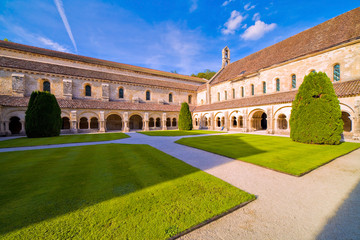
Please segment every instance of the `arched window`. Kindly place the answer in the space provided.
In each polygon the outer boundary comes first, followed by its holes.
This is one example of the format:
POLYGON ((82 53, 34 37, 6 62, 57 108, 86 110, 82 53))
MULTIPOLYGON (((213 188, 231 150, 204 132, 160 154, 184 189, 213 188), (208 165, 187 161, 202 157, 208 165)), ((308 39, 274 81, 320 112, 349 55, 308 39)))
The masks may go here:
POLYGON ((155 118, 150 118, 149 121, 149 127, 154 127, 155 126, 154 119, 155 118))
POLYGON ((278 117, 278 129, 283 129, 281 130, 287 129, 287 124, 286 115, 282 114, 281 113, 278 117))
POLYGON ((171 118, 167 118, 166 121, 166 125, 167 127, 171 127, 171 118))
POLYGON ((70 119, 67 117, 63 117, 62 120, 62 125, 61 129, 70 129, 70 119))
POLYGON ((292 80, 292 88, 296 88, 296 75, 294 74, 291 76, 292 80))
POLYGON ((121 86, 121 88, 119 88, 119 98, 124 98, 124 90, 121 86))
POLYGON ((88 126, 88 121, 86 117, 82 117, 81 119, 80 117, 79 128, 82 129, 88 129, 89 125, 88 126))
POLYGON ((156 118, 156 127, 161 127, 161 119, 160 118, 156 118))
POLYGON ((173 97, 172 93, 169 93, 169 102, 173 102, 173 97))
POLYGON ((333 70, 333 80, 336 81, 340 81, 340 66, 341 65, 338 64, 334 65, 333 70))
POLYGON ((237 120, 236 116, 233 116, 232 119, 232 125, 233 127, 237 127, 237 120))
POLYGON ((255 92, 254 91, 254 84, 251 84, 251 93, 253 96, 255 92))
POLYGON ((198 126, 198 118, 195 118, 195 125, 198 126))
POLYGON ((176 127, 177 126, 177 122, 176 118, 173 118, 172 121, 172 127, 176 127))
POLYGON ((206 117, 204 117, 204 126, 207 127, 208 125, 208 118, 206 117))
POLYGON ((98 119, 96 117, 92 117, 94 118, 91 118, 90 123, 90 128, 93 129, 98 129, 98 119))
POLYGON ((224 92, 225 98, 226 101, 227 99, 227 91, 224 92))
POLYGON ((191 104, 192 102, 192 95, 189 95, 188 98, 188 103, 191 104))
POLYGON ((146 100, 149 101, 151 100, 151 94, 149 90, 147 91, 146 92, 146 100))
POLYGON ((241 116, 239 116, 239 122, 240 128, 243 128, 243 117, 241 116))
POLYGON ((218 92, 218 101, 222 100, 220 98, 220 92, 218 92))
POLYGON ((217 117, 217 127, 221 127, 221 122, 220 117, 217 117))
POLYGON ((85 96, 91 96, 91 86, 90 85, 86 85, 85 88, 85 96))
POLYGON ((280 80, 278 77, 276 80, 276 91, 280 91, 280 80))
POLYGON ((266 91, 266 82, 264 80, 263 85, 263 92, 265 95, 266 91))
POLYGON ((241 96, 244 97, 245 95, 244 87, 241 87, 241 96))
POLYGON ((235 89, 233 88, 232 90, 233 94, 233 98, 234 100, 236 95, 235 94, 235 89))
POLYGON ((43 91, 51 92, 50 91, 50 82, 48 81, 44 81, 43 84, 43 91))

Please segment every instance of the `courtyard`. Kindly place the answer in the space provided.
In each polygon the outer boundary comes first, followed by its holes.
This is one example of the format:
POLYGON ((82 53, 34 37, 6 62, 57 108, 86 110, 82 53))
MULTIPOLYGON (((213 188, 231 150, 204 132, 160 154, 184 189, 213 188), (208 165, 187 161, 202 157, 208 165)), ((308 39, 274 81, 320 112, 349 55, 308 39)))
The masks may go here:
MULTIPOLYGON (((1 148, 2 175, 2 202, 1 221, 9 224, 2 224, 1 237, 10 239, 18 236, 61 238, 95 238, 99 236, 136 239, 140 236, 152 239, 166 239, 250 200, 256 200, 202 227, 182 236, 181 239, 289 239, 328 239, 346 235, 350 239, 359 235, 356 224, 360 215, 358 211, 360 170, 358 143, 343 143, 335 149, 318 150, 324 146, 313 145, 307 155, 304 150, 289 146, 286 137, 258 136, 247 134, 231 134, 217 133, 211 136, 201 135, 175 136, 179 133, 167 132, 166 136, 152 136, 131 132, 124 136, 119 134, 116 141, 112 133, 102 138, 109 141, 75 143, 71 140, 52 145, 29 146, 23 138, 10 140, 17 148, 1 148), (282 158, 290 158, 297 155, 309 160, 324 157, 320 162, 315 161, 314 170, 300 177, 293 176, 259 166, 245 159, 253 155, 258 159, 280 158, 282 149, 286 150, 282 158), (224 152, 230 144, 237 144, 238 148, 233 148, 233 155, 227 157, 210 149, 215 144, 224 152), (203 144, 207 151, 178 144, 174 141, 203 144), (280 156, 265 148, 272 142, 280 156), (208 137, 213 144, 209 144, 208 137)), ((92 137, 78 134, 78 142, 92 137)), ((304 173, 295 164, 292 168, 304 173)), ((0 141, 2 147, 8 141, 0 141)), ((157 134, 164 135, 164 131, 157 134)))

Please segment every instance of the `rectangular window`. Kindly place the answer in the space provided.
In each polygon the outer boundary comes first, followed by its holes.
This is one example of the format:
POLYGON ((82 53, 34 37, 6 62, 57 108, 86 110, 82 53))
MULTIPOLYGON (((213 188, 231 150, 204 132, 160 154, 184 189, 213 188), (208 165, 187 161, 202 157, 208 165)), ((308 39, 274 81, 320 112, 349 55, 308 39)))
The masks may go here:
POLYGON ((276 91, 280 91, 280 79, 276 79, 276 91))
POLYGON ((233 99, 235 99, 235 89, 231 89, 233 90, 233 99))
POLYGON ((333 75, 334 81, 340 81, 340 66, 341 65, 337 64, 334 66, 334 70, 333 75))
POLYGON ((254 85, 252 83, 251 88, 251 94, 254 95, 254 85))
POLYGON ((296 76, 294 73, 292 76, 292 88, 296 88, 296 76))
POLYGON ((263 92, 265 95, 266 91, 266 82, 263 82, 263 92))

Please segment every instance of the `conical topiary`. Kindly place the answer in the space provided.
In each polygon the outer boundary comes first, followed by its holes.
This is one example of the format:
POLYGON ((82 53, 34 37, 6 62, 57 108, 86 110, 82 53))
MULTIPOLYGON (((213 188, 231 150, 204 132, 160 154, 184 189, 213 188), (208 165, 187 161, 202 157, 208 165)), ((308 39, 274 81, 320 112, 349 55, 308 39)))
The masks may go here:
POLYGON ((290 121, 290 127, 291 129, 290 136, 292 140, 305 143, 326 144, 339 144, 341 139, 341 134, 343 130, 343 122, 341 118, 341 111, 339 103, 332 84, 330 80, 326 74, 322 72, 312 72, 305 77, 293 102, 290 121))
POLYGON ((191 113, 189 109, 189 105, 185 102, 183 102, 181 106, 181 108, 179 116, 179 122, 178 124, 179 130, 192 130, 192 118, 191 113))
POLYGON ((26 134, 29 138, 44 137, 58 136, 60 134, 61 124, 61 110, 54 95, 48 92, 34 91, 31 95, 25 117, 25 124, 26 134))

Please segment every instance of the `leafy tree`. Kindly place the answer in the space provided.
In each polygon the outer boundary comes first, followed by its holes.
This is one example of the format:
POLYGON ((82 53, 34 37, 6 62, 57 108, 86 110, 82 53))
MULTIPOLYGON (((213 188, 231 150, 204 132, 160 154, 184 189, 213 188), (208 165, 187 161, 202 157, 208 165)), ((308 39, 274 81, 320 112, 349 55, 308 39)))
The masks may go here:
POLYGON ((312 72, 305 77, 293 102, 290 121, 291 132, 290 133, 290 137, 295 141, 306 143, 325 144, 339 144, 341 139, 341 134, 343 130, 343 122, 341 118, 341 111, 339 103, 331 82, 327 75, 322 72, 312 72))
POLYGON ((61 123, 61 110, 56 99, 54 95, 48 92, 33 91, 31 95, 25 117, 25 125, 26 133, 29 138, 45 137, 58 136, 60 133, 61 123))
POLYGON ((178 74, 179 73, 175 70, 173 70, 169 72, 174 73, 178 74))
POLYGON ((6 37, 4 40, 5 41, 9 41, 6 37))
POLYGON ((191 113, 189 109, 189 105, 185 102, 183 102, 181 106, 180 112, 179 115, 179 120, 178 127, 179 125, 179 130, 192 130, 192 126, 193 126, 192 122, 192 118, 191 113))
POLYGON ((217 73, 208 69, 207 68, 204 72, 200 72, 196 74, 193 74, 190 76, 202 78, 210 80, 210 79, 217 73))

